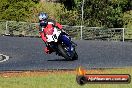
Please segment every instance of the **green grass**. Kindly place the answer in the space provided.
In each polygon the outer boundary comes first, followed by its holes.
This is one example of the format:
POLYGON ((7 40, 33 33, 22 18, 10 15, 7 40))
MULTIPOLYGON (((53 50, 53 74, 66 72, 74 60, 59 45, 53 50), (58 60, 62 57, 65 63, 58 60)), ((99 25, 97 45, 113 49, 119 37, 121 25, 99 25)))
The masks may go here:
MULTIPOLYGON (((25 75, 23 74, 15 76, 10 76, 8 77, 9 73, 6 77, 5 74, 0 74, 0 88, 132 88, 132 83, 128 84, 86 84, 82 86, 78 85, 76 82, 76 76, 75 72, 59 72, 61 73, 57 72, 58 73, 54 72, 53 73, 49 72, 51 73, 42 73, 40 76, 38 73, 34 73, 32 74, 37 74, 39 75, 31 75, 32 73, 27 73, 30 75, 25 75)), ((125 68, 121 69, 112 69, 102 70, 104 69, 100 70, 88 70, 87 73, 90 74, 94 74, 92 73, 97 74, 128 74, 132 75, 132 68, 125 68)))

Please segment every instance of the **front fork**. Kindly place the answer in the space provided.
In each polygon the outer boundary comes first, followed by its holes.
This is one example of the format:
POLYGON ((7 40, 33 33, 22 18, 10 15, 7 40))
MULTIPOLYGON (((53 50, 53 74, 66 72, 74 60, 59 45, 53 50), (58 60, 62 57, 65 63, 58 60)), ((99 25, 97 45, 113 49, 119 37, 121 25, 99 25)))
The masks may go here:
POLYGON ((71 38, 66 35, 61 35, 60 37, 60 41, 62 41, 68 48, 68 52, 72 52, 74 48, 72 42, 71 43, 71 38))

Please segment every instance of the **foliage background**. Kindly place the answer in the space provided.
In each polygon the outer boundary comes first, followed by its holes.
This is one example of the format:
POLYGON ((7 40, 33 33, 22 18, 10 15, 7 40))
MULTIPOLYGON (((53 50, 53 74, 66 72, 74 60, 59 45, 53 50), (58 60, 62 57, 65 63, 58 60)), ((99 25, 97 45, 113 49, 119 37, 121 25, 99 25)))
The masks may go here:
MULTIPOLYGON (((80 25, 81 17, 81 12, 82 0, 58 0, 60 1, 55 3, 51 2, 41 2, 38 0, 0 0, 0 20, 22 21, 31 22, 38 22, 37 14, 42 11, 46 12, 48 13, 50 17, 55 19, 59 22, 65 25, 80 25), (70 3, 72 4, 67 4, 70 3)), ((130 0, 85 0, 84 9, 84 25, 93 27, 94 26, 100 26, 113 27, 117 28, 118 27, 129 27, 126 25, 130 25, 132 20, 131 18, 132 16, 131 11, 132 13, 132 1, 130 0)))
MULTIPOLYGON (((64 25, 72 25, 70 26, 77 25, 81 25, 81 14, 82 1, 84 0, 56 0, 60 2, 40 2, 40 0, 0 0, 0 21, 7 21, 5 20, 12 21, 16 21, 16 25, 12 27, 14 28, 13 29, 9 29, 10 31, 11 32, 15 30, 16 31, 22 30, 21 31, 24 35, 24 29, 20 29, 19 30, 18 25, 21 26, 24 24, 17 24, 17 22, 21 21, 23 22, 34 23, 38 22, 38 13, 43 11, 48 13, 50 18, 57 20, 59 22, 64 25)), ((132 1, 130 0, 85 0, 84 9, 84 26, 91 27, 96 27, 115 28, 119 28, 126 27, 129 32, 130 33, 132 29, 132 1)), ((6 28, 0 28, 1 31, 6 28)), ((25 28, 25 30, 29 29, 30 27, 29 28, 25 28)))

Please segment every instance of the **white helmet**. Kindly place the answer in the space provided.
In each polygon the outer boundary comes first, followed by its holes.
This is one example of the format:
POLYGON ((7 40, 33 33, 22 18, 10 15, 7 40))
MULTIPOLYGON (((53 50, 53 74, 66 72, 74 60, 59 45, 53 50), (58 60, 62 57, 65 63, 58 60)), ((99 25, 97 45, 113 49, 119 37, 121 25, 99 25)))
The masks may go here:
POLYGON ((47 13, 42 12, 40 13, 39 13, 38 17, 39 15, 39 20, 44 20, 48 19, 48 17, 47 13))

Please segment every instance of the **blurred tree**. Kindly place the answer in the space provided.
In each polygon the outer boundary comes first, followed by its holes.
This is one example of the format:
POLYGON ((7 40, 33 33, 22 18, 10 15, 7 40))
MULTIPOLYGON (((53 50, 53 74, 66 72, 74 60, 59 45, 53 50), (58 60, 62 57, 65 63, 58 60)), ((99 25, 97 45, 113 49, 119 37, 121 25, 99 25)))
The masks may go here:
POLYGON ((42 2, 37 4, 36 4, 34 8, 32 9, 32 13, 30 17, 30 21, 31 19, 33 23, 34 20, 34 22, 38 22, 38 13, 40 12, 44 12, 48 13, 49 17, 54 19, 58 21, 60 21, 61 17, 60 19, 60 14, 63 13, 63 12, 65 8, 63 7, 65 6, 59 3, 46 2, 42 2))
POLYGON ((123 27, 123 20, 122 22, 123 11, 126 7, 127 3, 128 5, 128 0, 87 0, 85 1, 84 12, 84 18, 85 22, 84 22, 86 26, 99 26, 114 27, 123 27))
POLYGON ((7 10, 9 6, 9 4, 8 0, 0 0, 1 4, 0 2, 0 20, 3 19, 2 15, 4 14, 5 10, 7 10))
POLYGON ((63 3, 65 7, 69 10, 72 10, 74 8, 75 4, 74 0, 60 0, 59 2, 63 3))
POLYGON ((80 20, 77 19, 79 19, 78 12, 74 10, 75 11, 72 10, 68 11, 70 10, 65 10, 61 15, 61 23, 64 24, 73 26, 74 25, 79 25, 80 24, 80 20))
POLYGON ((38 3, 41 1, 39 0, 32 0, 33 2, 38 3))
POLYGON ((125 12, 123 16, 124 27, 128 28, 132 30, 132 10, 125 12))
POLYGON ((3 13, 1 14, 0 15, 0 19, 3 20, 7 20, 22 21, 27 21, 25 20, 29 18, 27 17, 29 17, 31 12, 31 8, 34 7, 34 3, 30 0, 5 0, 0 4, 2 4, 0 8, 0 13, 3 13))
MULTIPOLYGON (((82 0, 59 0, 59 1, 64 4, 57 3, 47 2, 40 3, 39 1, 41 0, 0 0, 0 20, 10 20, 23 21, 34 22, 38 22, 36 21, 32 21, 35 19, 37 20, 37 14, 41 11, 47 12, 51 17, 55 18, 60 22, 61 22, 64 24, 76 25, 80 25, 81 17, 81 10, 82 0)), ((123 27, 124 19, 124 13, 132 9, 132 0, 85 0, 84 11, 84 22, 85 26, 98 26, 115 27, 123 27)))

